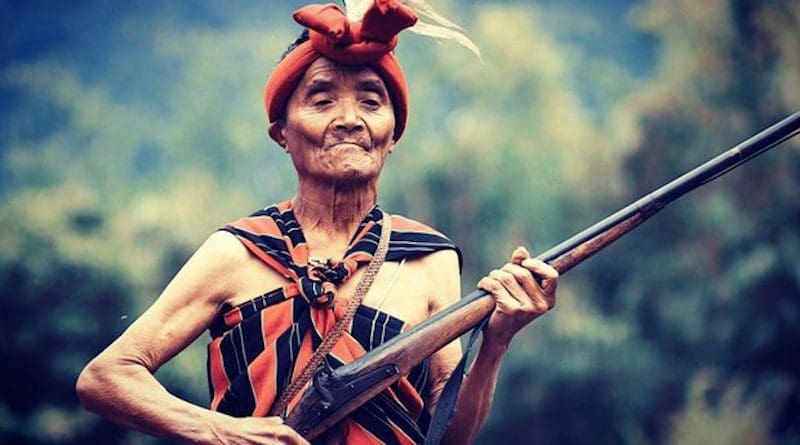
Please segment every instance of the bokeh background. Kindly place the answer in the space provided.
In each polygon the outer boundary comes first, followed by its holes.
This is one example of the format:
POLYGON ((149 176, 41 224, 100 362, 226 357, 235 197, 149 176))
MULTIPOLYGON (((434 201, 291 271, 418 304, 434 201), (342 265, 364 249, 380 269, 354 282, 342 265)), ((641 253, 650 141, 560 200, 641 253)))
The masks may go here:
MULTIPOLYGON (((0 442, 10 444, 163 443, 138 433, 126 431, 80 409, 74 390, 75 377, 85 363, 115 338, 154 300, 163 286, 207 235, 225 222, 292 195, 295 183, 289 159, 267 137, 261 98, 264 81, 284 47, 300 32, 288 15, 304 2, 261 0, 160 2, 95 0, 70 2, 0 1, 0 402, 0 442)), ((463 284, 466 291, 520 243, 540 251, 800 107, 800 2, 771 0, 543 0, 527 2, 433 0, 438 9, 462 25, 483 51, 483 62, 456 44, 406 34, 398 51, 409 77, 413 108, 409 127, 382 178, 382 207, 435 225, 456 241, 465 253, 463 284)), ((562 278, 558 308, 518 335, 504 363, 492 412, 477 443, 790 444, 800 441, 800 141, 794 140, 675 204, 622 241, 562 278)), ((206 405, 205 335, 157 373, 169 390, 200 405, 206 405)))

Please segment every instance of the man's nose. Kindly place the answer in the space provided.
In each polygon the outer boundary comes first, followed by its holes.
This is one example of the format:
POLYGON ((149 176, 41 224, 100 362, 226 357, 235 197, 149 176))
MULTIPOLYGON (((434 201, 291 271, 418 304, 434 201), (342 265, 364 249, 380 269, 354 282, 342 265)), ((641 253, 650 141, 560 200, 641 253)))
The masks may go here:
POLYGON ((364 124, 358 112, 357 105, 351 101, 341 101, 339 108, 339 115, 335 124, 336 129, 339 130, 351 132, 358 132, 364 130, 364 124))

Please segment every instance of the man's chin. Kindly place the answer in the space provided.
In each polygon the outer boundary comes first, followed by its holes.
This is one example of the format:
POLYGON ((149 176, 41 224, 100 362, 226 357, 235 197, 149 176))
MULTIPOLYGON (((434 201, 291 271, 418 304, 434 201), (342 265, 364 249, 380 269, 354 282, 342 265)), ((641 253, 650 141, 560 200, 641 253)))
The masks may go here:
POLYGON ((344 168, 330 173, 326 176, 329 181, 341 184, 345 184, 349 183, 355 185, 368 182, 377 178, 378 174, 370 169, 369 170, 354 168, 344 168))

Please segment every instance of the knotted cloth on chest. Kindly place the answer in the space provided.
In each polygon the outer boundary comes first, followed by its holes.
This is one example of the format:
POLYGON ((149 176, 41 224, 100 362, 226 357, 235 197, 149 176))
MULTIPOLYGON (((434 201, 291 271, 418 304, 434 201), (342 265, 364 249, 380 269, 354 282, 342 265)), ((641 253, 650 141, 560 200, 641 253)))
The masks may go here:
MULTIPOLYGON (((351 240, 343 259, 322 265, 309 263, 308 247, 299 224, 294 216, 291 201, 285 201, 228 224, 223 229, 235 235, 252 254, 290 281, 283 287, 266 293, 238 306, 225 309, 211 326, 208 367, 212 409, 236 416, 264 416, 289 382, 301 371, 319 344, 342 314, 345 304, 331 304, 336 298, 336 285, 344 282, 361 266, 369 262, 375 252, 382 228, 382 213, 377 206, 365 216, 351 240)), ((345 422, 348 443, 420 443, 427 428, 427 417, 420 394, 427 381, 427 366, 421 366, 350 416, 345 422), (379 441, 360 441, 359 437, 379 437, 379 441)), ((347 332, 326 358, 335 367, 361 357, 366 351, 407 329, 403 321, 372 308, 361 305, 347 332)), ((426 225, 393 214, 389 248, 386 257, 389 262, 419 257, 444 249, 457 249, 450 240, 426 225)), ((289 412, 299 400, 299 396, 288 405, 289 412)))
MULTIPOLYGON (((336 286, 349 278, 360 265, 368 263, 376 251, 381 231, 382 212, 376 205, 361 222, 351 240, 342 260, 338 261, 328 260, 325 265, 310 261, 307 244, 299 224, 294 216, 291 200, 256 212, 249 217, 240 219, 222 228, 237 236, 248 250, 293 283, 286 287, 287 294, 301 296, 307 303, 318 306, 327 306, 336 295, 336 286)), ((393 261, 421 256, 443 249, 456 249, 452 242, 439 233, 420 223, 401 217, 393 216, 400 226, 391 235, 386 261, 393 261)))

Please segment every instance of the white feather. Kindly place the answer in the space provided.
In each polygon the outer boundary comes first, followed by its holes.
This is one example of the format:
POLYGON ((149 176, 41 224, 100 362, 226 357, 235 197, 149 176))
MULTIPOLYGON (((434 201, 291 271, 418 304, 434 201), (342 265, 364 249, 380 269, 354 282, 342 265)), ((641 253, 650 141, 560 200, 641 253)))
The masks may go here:
POLYGON ((455 30, 418 21, 410 30, 411 31, 421 35, 424 35, 438 39, 451 40, 463 46, 472 52, 482 61, 482 56, 479 47, 463 33, 455 30))
POLYGON ((421 18, 410 30, 410 31, 438 39, 451 40, 463 46, 472 52, 482 61, 480 49, 470 38, 465 35, 462 28, 439 13, 429 4, 424 0, 399 0, 404 4, 415 12, 421 18), (430 22, 422 21, 423 18, 431 21, 430 22))
POLYGON ((348 20, 353 21, 361 20, 369 7, 373 4, 373 0, 345 0, 345 9, 348 20))
MULTIPOLYGON (((463 46, 475 54, 478 58, 482 60, 481 53, 477 45, 463 33, 463 28, 448 19, 439 13, 425 0, 400 0, 400 2, 414 11, 420 19, 410 30, 418 34, 445 40, 451 40, 463 46), (423 21, 423 19, 431 20, 429 22, 423 21)), ((353 21, 362 19, 368 8, 372 5, 374 0, 346 0, 345 3, 346 14, 349 20, 353 21)))
POLYGON ((462 30, 460 26, 456 24, 440 14, 424 0, 401 0, 399 1, 416 12, 418 16, 425 17, 444 27, 462 30))

